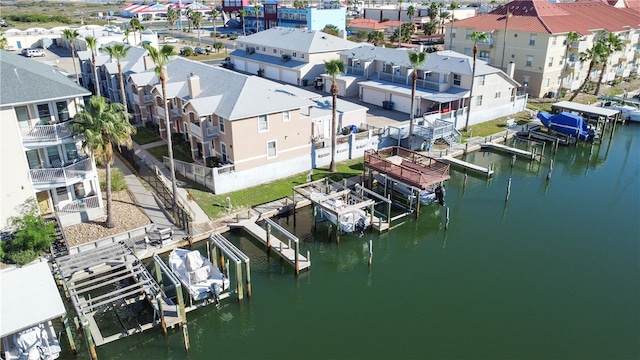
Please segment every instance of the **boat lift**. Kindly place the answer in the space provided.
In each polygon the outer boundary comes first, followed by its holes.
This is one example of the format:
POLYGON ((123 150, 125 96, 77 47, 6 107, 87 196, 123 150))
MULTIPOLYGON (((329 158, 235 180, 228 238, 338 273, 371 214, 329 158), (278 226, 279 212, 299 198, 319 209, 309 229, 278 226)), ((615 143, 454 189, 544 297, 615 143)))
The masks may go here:
POLYGON ((223 255, 225 255, 235 263, 236 267, 236 293, 238 297, 238 300, 242 300, 244 296, 244 288, 242 276, 243 274, 242 264, 244 264, 244 272, 246 276, 246 287, 247 295, 251 297, 250 266, 250 258, 235 246, 227 239, 223 236, 219 234, 212 234, 207 242, 207 255, 212 263, 217 267, 219 263, 223 272, 229 279, 229 269, 228 260, 226 264, 223 255))

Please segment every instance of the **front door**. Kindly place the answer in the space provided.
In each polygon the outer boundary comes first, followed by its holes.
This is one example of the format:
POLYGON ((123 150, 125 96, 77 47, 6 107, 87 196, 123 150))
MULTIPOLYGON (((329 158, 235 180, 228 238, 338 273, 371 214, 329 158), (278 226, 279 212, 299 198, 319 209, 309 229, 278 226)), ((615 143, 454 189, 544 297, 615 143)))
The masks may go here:
POLYGON ((38 204, 41 214, 48 214, 52 212, 52 210, 50 206, 49 197, 48 191, 37 192, 36 196, 38 204))
POLYGON ((221 144, 221 161, 224 163, 228 162, 227 161, 227 153, 226 144, 222 143, 221 144))

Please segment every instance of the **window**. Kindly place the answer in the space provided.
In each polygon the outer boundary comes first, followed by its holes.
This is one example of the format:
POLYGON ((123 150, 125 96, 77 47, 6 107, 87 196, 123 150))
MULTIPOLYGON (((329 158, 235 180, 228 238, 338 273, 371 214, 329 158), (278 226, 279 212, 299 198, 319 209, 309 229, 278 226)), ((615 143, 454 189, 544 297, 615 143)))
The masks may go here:
POLYGON ((259 132, 266 131, 268 131, 268 119, 267 115, 262 115, 258 116, 258 128, 259 132))
POLYGON ((528 86, 530 80, 530 76, 523 76, 523 86, 528 86))
POLYGON ((292 52, 292 57, 295 57, 293 58, 297 57, 297 53, 296 52, 292 52))
POLYGON ((305 57, 304 53, 301 53, 300 56, 301 59, 304 59, 305 57))
POLYGON ((273 158, 277 156, 277 150, 276 141, 270 141, 268 142, 267 143, 267 158, 273 158))
POLYGON ((495 93, 495 98, 497 99, 501 97, 501 92, 499 91, 495 93))
POLYGON ((453 80, 454 85, 458 85, 458 87, 461 83, 461 75, 457 74, 454 74, 454 82, 453 80))
POLYGON ((466 33, 465 39, 468 39, 466 40, 470 39, 470 36, 473 31, 474 30, 467 30, 466 33))
POLYGON ((281 55, 284 54, 284 50, 280 50, 280 53, 281 55))
POLYGON ((526 62, 525 66, 530 67, 532 66, 533 58, 533 56, 528 55, 526 58, 526 62))
POLYGON ((59 202, 69 200, 68 192, 67 191, 66 187, 57 187, 56 190, 57 197, 59 202))
POLYGON ((69 112, 66 101, 58 101, 60 102, 56 102, 56 108, 58 113, 58 117, 60 122, 64 122, 69 120, 69 112))
POLYGON ((544 86, 549 87, 550 85, 550 78, 548 78, 550 77, 546 78, 545 83, 547 84, 544 86))
POLYGON ((554 58, 552 57, 550 57, 548 63, 548 67, 552 67, 553 66, 553 62, 554 58))
POLYGON ((452 38, 456 38, 456 30, 458 29, 454 28, 452 29, 451 30, 451 36, 452 38))
POLYGON ((564 64, 565 60, 565 56, 563 54, 560 59, 558 65, 560 65, 560 66, 564 64))
POLYGON ((481 75, 480 77, 479 75, 478 82, 479 86, 483 86, 485 85, 485 81, 486 77, 485 75, 481 75))
POLYGON ((263 46, 262 49, 263 52, 266 52, 266 47, 263 46))
POLYGON ((490 55, 489 51, 483 50, 481 52, 480 50, 478 57, 481 59, 489 59, 490 55))
POLYGON ((273 49, 273 53, 276 54, 277 54, 277 49, 273 49))
POLYGON ((72 161, 77 160, 78 156, 78 154, 77 149, 75 143, 66 143, 65 146, 65 153, 66 151, 68 161, 72 161))
POLYGON ((536 39, 536 35, 535 34, 531 34, 530 36, 529 45, 531 46, 535 46, 536 39))
POLYGON ((62 165, 60 158, 60 157, 57 146, 50 146, 46 148, 47 152, 47 156, 52 167, 61 167, 62 165))
POLYGON ((557 43, 557 36, 553 36, 552 39, 552 45, 556 45, 557 43))
POLYGON ((44 121, 50 121, 50 115, 51 117, 49 106, 48 104, 38 104, 37 107, 38 114, 40 119, 44 121))
POLYGON ((28 121, 29 119, 27 107, 17 107, 15 108, 16 116, 17 118, 21 129, 29 129, 29 123, 28 121))
POLYGON ((219 129, 220 133, 225 133, 225 122, 224 118, 220 117, 219 118, 219 129))
POLYGON ((284 111, 283 114, 283 121, 290 121, 290 111, 284 111))
POLYGON ((468 56, 472 56, 472 52, 471 48, 464 48, 464 55, 468 56))
POLYGON ((480 106, 482 105, 483 97, 484 96, 480 95, 476 97, 476 106, 480 106))

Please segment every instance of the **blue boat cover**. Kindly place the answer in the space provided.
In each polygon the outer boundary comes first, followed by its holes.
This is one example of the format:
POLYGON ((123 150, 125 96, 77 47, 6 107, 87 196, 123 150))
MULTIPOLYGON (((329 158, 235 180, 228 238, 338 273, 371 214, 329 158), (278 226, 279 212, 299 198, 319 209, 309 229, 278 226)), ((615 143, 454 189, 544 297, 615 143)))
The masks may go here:
POLYGON ((540 111, 537 115, 538 119, 540 119, 544 126, 554 131, 574 137, 578 136, 579 139, 586 140, 594 133, 588 129, 587 125, 582 116, 567 112, 563 112, 558 114, 552 114, 540 111))

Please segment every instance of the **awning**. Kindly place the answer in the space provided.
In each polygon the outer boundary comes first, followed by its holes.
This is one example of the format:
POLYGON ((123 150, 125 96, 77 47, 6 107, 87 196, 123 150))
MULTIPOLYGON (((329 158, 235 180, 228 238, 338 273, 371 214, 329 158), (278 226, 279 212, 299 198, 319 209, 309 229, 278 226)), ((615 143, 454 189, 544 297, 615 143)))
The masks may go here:
POLYGON ((469 97, 470 92, 468 90, 460 89, 456 92, 455 89, 451 89, 446 92, 434 93, 421 96, 421 98, 440 103, 446 103, 463 99, 469 97))
POLYGON ((60 317, 66 313, 63 302, 48 264, 45 261, 13 270, 3 271, 0 275, 0 282, 2 289, 0 296, 0 338, 10 335, 22 330, 27 329, 49 320, 60 317))

